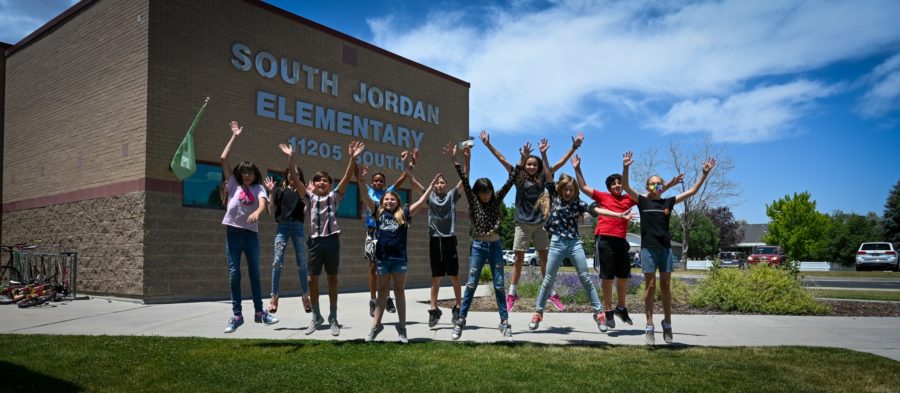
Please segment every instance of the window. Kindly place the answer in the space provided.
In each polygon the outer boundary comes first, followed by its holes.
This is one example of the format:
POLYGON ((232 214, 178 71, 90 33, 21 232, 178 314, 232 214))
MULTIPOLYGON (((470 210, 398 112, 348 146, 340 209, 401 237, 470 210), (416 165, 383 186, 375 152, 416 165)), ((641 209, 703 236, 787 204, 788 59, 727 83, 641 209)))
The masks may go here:
POLYGON ((182 202, 183 206, 207 208, 224 210, 221 201, 219 192, 222 185, 222 173, 221 166, 197 162, 196 166, 197 170, 194 174, 183 181, 183 198, 182 202))
POLYGON ((401 202, 401 206, 403 205, 410 204, 409 200, 410 196, 410 190, 408 189, 399 189, 399 188, 395 190, 400 196, 401 202))
MULTIPOLYGON (((337 216, 341 218, 352 218, 356 219, 360 218, 359 211, 359 194, 358 183, 350 182, 347 186, 337 212, 337 216)), ((336 187, 339 182, 340 181, 336 179, 334 184, 336 187)))

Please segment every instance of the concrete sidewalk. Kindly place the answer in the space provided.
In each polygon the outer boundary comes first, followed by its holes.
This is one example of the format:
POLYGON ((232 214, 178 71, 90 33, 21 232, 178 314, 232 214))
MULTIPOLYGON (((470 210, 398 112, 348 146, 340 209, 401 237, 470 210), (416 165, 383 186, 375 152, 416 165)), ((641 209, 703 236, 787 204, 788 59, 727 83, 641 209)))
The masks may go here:
MULTIPOLYGON (((299 297, 282 298, 277 316, 280 320, 278 324, 267 326, 252 322, 252 302, 244 300, 245 324, 232 334, 224 334, 223 330, 231 312, 230 301, 146 305, 119 299, 95 298, 57 303, 26 309, 11 306, 1 306, 0 333, 28 334, 185 336, 219 338, 304 339, 333 340, 362 340, 372 324, 368 311, 368 293, 349 293, 339 295, 338 318, 343 327, 340 337, 332 337, 326 327, 310 335, 304 335, 311 315, 303 312, 299 297)), ((838 347, 876 354, 900 361, 900 318, 718 315, 674 315, 673 322, 675 343, 679 345, 700 346, 776 346, 785 345, 838 347)), ((588 313, 575 314, 547 312, 539 329, 533 332, 526 329, 534 306, 520 303, 510 316, 515 342, 535 342, 555 344, 608 345, 644 345, 643 329, 646 320, 641 310, 630 310, 634 325, 629 327, 617 320, 617 327, 602 335, 588 313)), ((436 330, 427 327, 429 288, 407 290, 408 334, 411 341, 450 340, 450 310, 446 309, 436 330)), ((460 341, 499 342, 504 340, 497 328, 499 318, 497 312, 470 312, 460 341)), ((398 314, 386 314, 384 319, 385 329, 378 337, 378 341, 395 341, 398 337, 395 328, 398 314)), ((452 298, 452 289, 443 286, 439 298, 452 298)), ((328 307, 327 296, 322 296, 322 305, 326 315, 328 307)), ((658 326, 656 343, 664 343, 658 326)), ((478 292, 486 292, 489 286, 481 285, 478 292)), ((662 316, 655 317, 657 326, 662 316)))

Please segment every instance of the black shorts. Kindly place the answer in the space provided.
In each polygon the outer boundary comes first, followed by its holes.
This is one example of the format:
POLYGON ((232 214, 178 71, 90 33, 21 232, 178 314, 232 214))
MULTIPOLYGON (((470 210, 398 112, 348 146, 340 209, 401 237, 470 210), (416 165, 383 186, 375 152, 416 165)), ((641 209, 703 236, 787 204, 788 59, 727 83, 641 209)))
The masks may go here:
POLYGON ((340 259, 340 245, 339 234, 334 234, 329 236, 323 237, 310 238, 308 250, 309 254, 308 273, 311 277, 321 275, 323 268, 328 275, 337 275, 340 259))
POLYGON ((622 238, 601 235, 596 237, 594 263, 595 268, 598 272, 601 279, 608 279, 619 278, 626 279, 630 277, 630 255, 629 257, 630 246, 627 240, 622 238))
POLYGON ((459 265, 457 249, 457 240, 454 235, 449 237, 430 237, 429 248, 431 271, 432 269, 432 277, 454 276, 458 276, 459 269, 459 265))

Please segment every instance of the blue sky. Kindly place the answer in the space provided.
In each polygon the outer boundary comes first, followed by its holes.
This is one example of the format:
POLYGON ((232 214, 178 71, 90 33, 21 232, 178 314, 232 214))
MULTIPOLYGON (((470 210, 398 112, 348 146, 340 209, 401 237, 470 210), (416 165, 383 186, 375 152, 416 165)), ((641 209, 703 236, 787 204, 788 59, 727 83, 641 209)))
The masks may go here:
MULTIPOLYGON (((485 2, 376 0, 331 2, 268 1, 272 4, 470 82, 470 134, 489 129, 494 143, 510 158, 521 144, 548 135, 552 145, 551 160, 555 160, 577 130, 584 130, 587 139, 580 152, 589 183, 600 188, 607 174, 621 171, 621 153, 632 149, 638 162, 655 146, 663 158, 670 142, 695 150, 708 137, 734 162, 727 178, 740 185, 740 196, 721 202, 731 207, 737 218, 753 223, 767 222, 765 204, 793 192, 810 191, 821 212, 882 212, 888 191, 900 178, 900 27, 900 3, 893 1, 652 2, 648 1, 536 1, 520 0, 485 2)), ((0 0, 0 41, 14 43, 71 5, 69 0, 30 2, 0 0)), ((501 168, 483 147, 475 150, 476 176, 503 179, 501 168)), ((662 165, 655 170, 667 177, 676 174, 662 165)))

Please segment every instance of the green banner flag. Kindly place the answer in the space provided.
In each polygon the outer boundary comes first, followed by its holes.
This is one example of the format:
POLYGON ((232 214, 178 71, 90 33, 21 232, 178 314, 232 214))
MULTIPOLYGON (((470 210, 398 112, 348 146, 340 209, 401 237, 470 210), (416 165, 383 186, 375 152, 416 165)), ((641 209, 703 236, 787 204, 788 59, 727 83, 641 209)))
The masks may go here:
POLYGON ((206 109, 209 99, 207 98, 195 117, 193 122, 183 140, 179 146, 170 164, 171 169, 180 182, 182 181, 195 173, 196 169, 195 155, 193 139, 193 133, 206 109))

